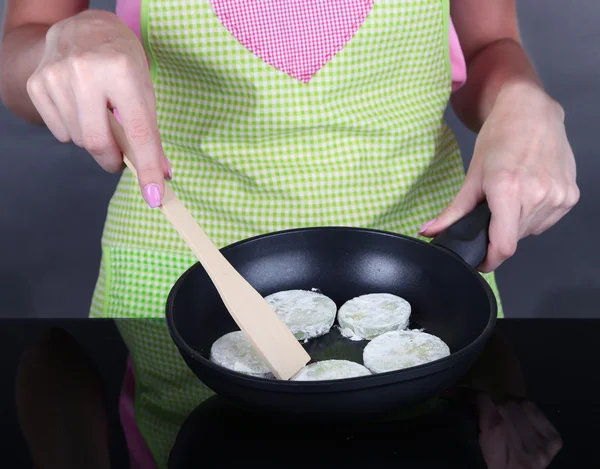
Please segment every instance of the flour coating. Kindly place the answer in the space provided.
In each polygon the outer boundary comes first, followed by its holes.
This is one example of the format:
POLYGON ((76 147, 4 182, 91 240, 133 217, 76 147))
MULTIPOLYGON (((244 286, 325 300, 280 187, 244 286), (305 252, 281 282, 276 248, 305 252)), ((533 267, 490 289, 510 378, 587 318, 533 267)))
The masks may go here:
POLYGON ((375 293, 360 296, 352 299, 343 304, 338 313, 338 321, 343 335, 353 340, 371 340, 388 331, 407 329, 411 313, 411 306, 409 302, 398 296, 386 293, 375 293))
POLYGON ((337 306, 333 300, 323 294, 314 291, 296 290, 287 290, 268 295, 265 299, 298 340, 303 341, 321 336, 327 334, 330 330, 335 320, 337 311, 337 306))
POLYGON ((245 334, 241 331, 236 331, 226 334, 213 343, 210 354, 210 360, 216 364, 233 371, 258 377, 267 378, 274 378, 268 365, 253 347, 245 334))
POLYGON ((301 370, 293 379, 295 381, 312 381, 331 380, 344 379, 362 376, 367 376, 372 374, 367 368, 357 363, 345 360, 326 360, 310 364, 301 370))
POLYGON ((438 337, 421 331, 412 330, 404 331, 390 331, 372 340, 363 350, 363 363, 374 374, 408 368, 434 361, 450 355, 450 350, 447 344, 438 337))

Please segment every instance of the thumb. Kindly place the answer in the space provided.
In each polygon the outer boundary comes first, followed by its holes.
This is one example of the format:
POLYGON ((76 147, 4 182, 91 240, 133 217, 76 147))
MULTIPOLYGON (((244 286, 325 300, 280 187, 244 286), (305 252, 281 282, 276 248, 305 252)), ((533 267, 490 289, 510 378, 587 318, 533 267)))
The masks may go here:
POLYGON ((451 203, 440 213, 438 217, 424 224, 420 230, 419 235, 431 238, 436 236, 475 209, 479 203, 484 199, 484 193, 480 179, 469 173, 460 189, 451 203))

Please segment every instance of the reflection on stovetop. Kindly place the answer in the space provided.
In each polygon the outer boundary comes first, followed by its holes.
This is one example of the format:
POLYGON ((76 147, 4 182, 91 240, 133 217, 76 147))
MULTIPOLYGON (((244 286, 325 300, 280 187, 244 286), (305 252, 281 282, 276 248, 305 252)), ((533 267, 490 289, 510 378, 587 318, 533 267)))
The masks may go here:
MULTIPOLYGON (((496 333, 474 368, 457 386, 439 398, 389 417, 386 421, 337 426, 332 423, 304 425, 265 415, 258 416, 234 407, 219 397, 212 398, 194 410, 181 428, 171 454, 170 469, 201 468, 291 468, 295 467, 428 468, 473 468, 508 469, 524 467, 543 469, 600 468, 600 452, 596 449, 600 432, 600 354, 596 345, 600 336, 600 320, 538 319, 498 320, 496 333)), ((13 381, 22 349, 43 330, 53 327, 66 329, 84 346, 103 378, 106 394, 106 411, 109 419, 113 467, 127 467, 127 451, 121 434, 117 405, 123 377, 126 349, 112 320, 17 320, 5 322, 0 330, 4 361, 0 363, 0 375, 8 378, 8 385, 0 387, 1 413, 6 447, 0 467, 32 467, 25 460, 27 451, 17 422, 13 381)), ((56 415, 56 402, 51 401, 52 411, 43 415, 56 415)), ((36 397, 36 412, 42 410, 36 397)), ((176 435, 166 435, 170 441, 176 435)))
POLYGON ((353 468, 375 467, 380 468, 487 468, 479 447, 477 419, 474 410, 462 401, 439 399, 428 402, 419 417, 391 417, 385 421, 339 425, 298 423, 253 414, 235 407, 219 397, 213 397, 198 407, 190 416, 182 427, 169 461, 169 469, 213 468, 330 468, 334 467, 353 468))
POLYGON ((474 468, 506 469, 511 468, 600 467, 598 456, 590 460, 590 451, 575 460, 563 458, 565 445, 573 443, 573 438, 595 440, 593 434, 574 433, 575 427, 563 428, 561 410, 569 408, 578 399, 583 399, 585 411, 570 415, 571 420, 581 418, 580 430, 598 432, 599 409, 591 390, 600 391, 597 374, 590 378, 589 370, 599 370, 600 353, 595 355, 591 347, 600 331, 600 321, 584 324, 571 321, 502 320, 478 361, 469 374, 444 395, 384 421, 337 425, 333 422, 308 424, 253 413, 236 407, 220 397, 215 397, 196 408, 181 428, 171 454, 169 469, 185 469, 195 467, 248 468, 343 467, 474 468))

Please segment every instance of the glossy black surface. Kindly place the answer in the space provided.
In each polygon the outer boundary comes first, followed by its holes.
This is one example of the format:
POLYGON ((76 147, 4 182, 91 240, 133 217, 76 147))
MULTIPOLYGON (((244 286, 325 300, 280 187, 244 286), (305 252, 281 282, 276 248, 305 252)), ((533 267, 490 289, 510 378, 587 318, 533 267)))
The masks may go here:
MULTIPOLYGON (((422 328, 444 340, 451 348, 451 355, 435 362, 399 371, 372 376, 316 384, 254 378, 218 367, 208 360, 211 346, 221 335, 238 329, 205 270, 198 263, 188 270, 172 289, 167 302, 167 321, 172 337, 191 370, 214 391, 250 408, 281 414, 294 414, 295 418, 330 419, 353 419, 392 411, 415 404, 448 388, 464 373, 477 357, 492 331, 496 318, 496 302, 489 285, 473 268, 448 249, 396 234, 353 228, 312 228, 293 230, 252 238, 222 249, 223 254, 242 276, 263 296, 283 290, 316 288, 336 302, 338 307, 348 300, 367 293, 391 293, 403 297, 412 304, 411 328, 422 328)), ((320 357, 341 358, 356 356, 357 349, 365 346, 344 338, 334 330, 327 336, 304 344, 307 349, 319 350, 320 357)))
POLYGON ((437 402, 422 416, 399 421, 385 421, 373 423, 358 423, 307 425, 267 418, 263 415, 245 412, 227 403, 221 398, 215 397, 203 404, 192 413, 182 428, 169 460, 169 469, 195 469, 200 467, 273 468, 370 468, 456 468, 483 469, 487 467, 477 442, 477 421, 471 408, 465 403, 437 402), (207 448, 201 452, 197 448, 207 448))
MULTIPOLYGON (((179 456, 188 461, 203 460, 202 468, 246 468, 291 467, 290 459, 303 462, 302 467, 354 467, 369 468, 407 467, 422 468, 450 467, 477 468, 482 456, 479 441, 478 417, 472 403, 463 400, 435 408, 439 411, 397 425, 364 424, 357 428, 344 428, 342 433, 333 434, 325 427, 308 427, 309 431, 281 421, 263 421, 255 416, 238 419, 235 428, 226 412, 212 401, 211 407, 197 410, 194 415, 205 411, 206 420, 188 419, 193 434, 212 434, 212 441, 194 442, 194 438, 180 438, 177 443, 179 456), (329 461, 320 466, 300 457, 300 450, 309 446, 315 450, 310 459, 329 461), (290 450, 286 460, 277 458, 272 447, 276 443, 290 450), (337 445, 344 447, 348 465, 336 463, 337 445), (263 440, 264 453, 254 447, 256 440, 263 440), (413 462, 401 464, 401 455, 413 462)), ((600 320, 528 320, 502 319, 497 322, 496 330, 515 354, 527 387, 527 397, 533 401, 556 428, 563 442, 562 447, 548 469, 600 468, 600 453, 597 449, 600 432, 600 352, 597 345, 600 334, 600 320)), ((3 437, 0 441, 0 467, 32 469, 31 461, 16 421, 14 394, 14 375, 22 348, 47 327, 63 327, 82 343, 96 365, 103 379, 109 418, 113 468, 128 468, 126 447, 122 439, 117 406, 126 355, 126 351, 112 320, 34 320, 14 321, 6 320, 0 329, 0 349, 4 357, 0 364, 0 427, 3 437)), ((497 390, 511 387, 510 379, 502 368, 505 364, 504 356, 489 352, 490 360, 483 361, 497 390)), ((489 343, 484 355, 491 349, 489 343)))
MULTIPOLYGON (((445 398, 429 401, 432 406, 416 410, 414 415, 396 416, 392 422, 365 422, 355 425, 305 425, 294 421, 273 419, 243 410, 217 397, 198 407, 183 426, 171 455, 171 469, 185 469, 198 466, 202 459, 210 467, 259 467, 264 468, 289 467, 335 467, 362 468, 366 467, 455 468, 487 468, 479 442, 480 430, 478 413, 471 394, 466 393, 461 399, 445 398), (232 452, 222 450, 236 447, 232 452)), ((515 354, 516 361, 506 361, 490 343, 477 367, 485 376, 481 380, 499 395, 515 389, 514 380, 524 379, 527 387, 526 397, 535 403, 562 438, 563 446, 549 466, 530 466, 556 468, 600 468, 600 457, 595 448, 600 432, 600 351, 595 347, 600 329, 600 320, 499 320, 495 336, 505 340, 508 355, 515 354), (511 368, 520 368, 519 372, 512 374, 511 368)), ((500 399, 511 400, 509 395, 500 399)), ((504 444, 499 437, 498 445, 504 444)))

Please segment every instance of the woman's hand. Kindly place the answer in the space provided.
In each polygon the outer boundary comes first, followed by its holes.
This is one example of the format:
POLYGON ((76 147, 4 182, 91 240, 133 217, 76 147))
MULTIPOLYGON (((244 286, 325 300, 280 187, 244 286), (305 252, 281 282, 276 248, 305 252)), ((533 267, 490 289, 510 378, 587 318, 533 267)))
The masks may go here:
POLYGON ((574 156, 566 135, 563 109, 536 85, 522 82, 508 84, 500 91, 490 114, 480 130, 476 143, 473 157, 463 185, 453 201, 436 219, 424 225, 420 232, 423 236, 434 237, 474 209, 486 197, 492 214, 489 233, 490 241, 487 257, 479 268, 483 272, 493 271, 514 254, 519 240, 527 236, 541 234, 561 219, 579 201, 579 190, 576 183, 576 169, 574 156))
POLYGON ((562 440, 556 429, 534 403, 526 400, 522 401, 509 400, 502 404, 495 404, 487 394, 479 393, 476 399, 476 405, 478 410, 480 431, 479 440, 481 450, 489 469, 544 469, 548 467, 553 459, 562 447, 562 440))
POLYGON ((53 25, 47 32, 43 58, 27 83, 27 90, 34 105, 47 126, 56 138, 62 142, 72 141, 89 152, 100 166, 109 172, 119 172, 124 166, 121 152, 111 133, 107 109, 117 109, 133 153, 132 157, 144 198, 151 207, 159 207, 164 193, 164 179, 171 177, 170 166, 162 150, 156 118, 155 97, 144 50, 134 33, 114 14, 95 10, 87 10, 53 25))
POLYGON ((546 469, 562 447, 562 440, 556 429, 547 418, 527 396, 526 385, 518 355, 508 339, 500 330, 496 330, 473 365, 454 387, 443 394, 445 398, 458 401, 474 407, 478 416, 480 449, 489 469, 546 469))

